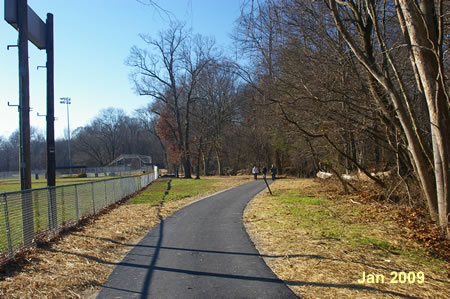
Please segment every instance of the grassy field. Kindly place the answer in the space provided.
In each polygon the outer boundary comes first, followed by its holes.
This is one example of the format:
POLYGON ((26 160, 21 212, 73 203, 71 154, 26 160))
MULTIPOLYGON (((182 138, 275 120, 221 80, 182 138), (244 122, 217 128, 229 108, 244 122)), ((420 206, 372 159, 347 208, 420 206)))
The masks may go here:
POLYGON ((409 233, 405 226, 397 222, 397 214, 401 212, 401 207, 391 203, 383 202, 365 201, 360 198, 338 195, 337 191, 327 192, 323 184, 313 180, 299 180, 278 181, 272 185, 274 196, 266 194, 255 199, 247 208, 244 219, 248 230, 261 253, 267 256, 266 261, 275 273, 282 279, 300 296, 306 298, 339 297, 354 298, 394 298, 408 296, 443 298, 448 286, 448 264, 444 259, 433 257, 422 244, 408 238, 409 233), (363 273, 376 275, 381 279, 375 283, 358 281, 363 277, 363 273))
MULTIPOLYGON (((118 177, 90 177, 86 178, 56 178, 56 185, 67 185, 80 183, 93 181, 114 178, 118 177)), ((4 179, 0 181, 0 193, 9 192, 20 191, 20 179, 4 179)), ((42 188, 47 187, 47 182, 45 178, 42 178, 37 180, 32 179, 32 188, 42 188)))

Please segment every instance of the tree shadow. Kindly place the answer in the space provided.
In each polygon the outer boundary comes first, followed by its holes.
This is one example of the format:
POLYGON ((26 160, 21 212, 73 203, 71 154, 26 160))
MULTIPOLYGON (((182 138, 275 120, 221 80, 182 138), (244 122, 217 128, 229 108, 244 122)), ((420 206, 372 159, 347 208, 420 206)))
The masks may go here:
MULTIPOLYGON (((349 284, 327 283, 303 281, 283 280, 276 278, 272 278, 232 274, 228 274, 209 272, 180 269, 156 266, 155 264, 159 254, 159 250, 164 249, 161 247, 156 249, 152 261, 149 265, 145 265, 123 262, 111 262, 89 255, 65 251, 57 250, 50 248, 45 249, 51 252, 67 254, 85 258, 98 263, 117 266, 139 268, 147 269, 148 270, 143 284, 144 286, 140 292, 102 285, 101 287, 109 289, 115 289, 122 292, 127 292, 135 294, 140 294, 142 298, 147 298, 148 291, 150 290, 152 277, 154 271, 172 272, 203 277, 215 277, 229 279, 235 279, 249 281, 256 281, 279 284, 286 284, 292 286, 309 286, 325 288, 334 288, 355 290, 370 291, 397 296, 404 298, 419 298, 417 297, 393 291, 378 289, 379 288, 358 284, 349 284)), ((317 256, 316 258, 322 258, 324 257, 317 256)))
POLYGON ((164 193, 164 195, 157 210, 157 215, 160 221, 159 228, 159 234, 157 244, 155 247, 155 250, 153 254, 152 260, 144 280, 143 288, 141 294, 141 298, 146 298, 146 295, 150 289, 152 278, 154 271, 156 262, 158 258, 162 245, 164 229, 164 220, 161 214, 161 209, 165 201, 166 197, 171 189, 171 185, 172 179, 169 179, 167 189, 164 193))
MULTIPOLYGON (((78 236, 96 239, 113 243, 114 244, 126 247, 133 247, 148 248, 179 251, 200 253, 217 254, 235 255, 244 256, 255 256, 265 258, 271 258, 275 259, 282 258, 302 258, 334 261, 348 263, 358 264, 370 267, 374 269, 389 271, 394 271, 399 272, 404 270, 399 268, 385 267, 371 264, 359 261, 341 259, 335 258, 312 254, 299 254, 277 255, 273 255, 253 253, 241 252, 226 251, 210 250, 202 249, 184 248, 163 246, 153 245, 147 245, 127 243, 120 242, 109 238, 98 237, 80 234, 74 234, 78 236)), ((131 255, 134 253, 130 253, 131 255)))

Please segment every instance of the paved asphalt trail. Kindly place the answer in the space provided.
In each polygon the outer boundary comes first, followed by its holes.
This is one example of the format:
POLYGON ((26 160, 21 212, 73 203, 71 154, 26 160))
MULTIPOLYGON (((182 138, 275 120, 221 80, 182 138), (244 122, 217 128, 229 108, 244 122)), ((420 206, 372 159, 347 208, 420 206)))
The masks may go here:
POLYGON ((297 298, 267 267, 247 235, 241 220, 243 211, 248 201, 265 188, 265 183, 259 179, 197 202, 180 210, 164 220, 145 237, 141 240, 114 270, 96 298, 297 298))

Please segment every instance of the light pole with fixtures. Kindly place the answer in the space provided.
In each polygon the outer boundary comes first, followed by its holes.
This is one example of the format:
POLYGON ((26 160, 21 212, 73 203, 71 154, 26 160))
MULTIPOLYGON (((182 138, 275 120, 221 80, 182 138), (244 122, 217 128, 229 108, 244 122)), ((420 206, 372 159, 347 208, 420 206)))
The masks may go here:
POLYGON ((60 99, 60 103, 62 104, 66 104, 67 108, 67 119, 68 125, 67 129, 68 135, 68 146, 69 162, 69 166, 70 176, 72 173, 72 167, 71 148, 71 142, 70 131, 69 112, 69 104, 71 104, 71 98, 67 97, 61 97, 60 99))

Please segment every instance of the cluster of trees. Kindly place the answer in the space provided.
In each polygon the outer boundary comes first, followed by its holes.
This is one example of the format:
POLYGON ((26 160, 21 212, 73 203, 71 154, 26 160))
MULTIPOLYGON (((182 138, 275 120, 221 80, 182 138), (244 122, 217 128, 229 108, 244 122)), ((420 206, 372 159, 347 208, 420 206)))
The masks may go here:
MULTIPOLYGON (((17 130, 8 137, 8 138, 0 136, 0 172, 17 172, 19 169, 19 153, 18 149, 19 143, 19 131, 17 130)), ((39 130, 35 128, 31 128, 31 154, 33 158, 31 162, 32 162, 32 169, 45 169, 46 165, 46 141, 45 137, 39 130)))
POLYGON ((127 63, 134 70, 132 76, 136 92, 145 96, 150 96, 153 100, 146 109, 156 122, 156 132, 167 148, 167 165, 171 168, 180 168, 186 178, 191 178, 195 171, 196 176, 215 174, 233 174, 242 169, 250 169, 250 165, 258 162, 263 157, 258 154, 259 144, 264 137, 255 130, 260 117, 249 99, 253 94, 247 85, 242 83, 234 63, 217 48, 213 40, 190 33, 181 23, 172 23, 169 29, 160 33, 157 38, 141 35, 148 48, 133 47, 127 63))
POLYGON ((449 207, 449 99, 447 87, 448 71, 448 3, 443 1, 321 0, 252 0, 244 3, 234 34, 239 60, 226 57, 218 51, 211 40, 192 34, 177 22, 157 37, 142 36, 148 48, 132 48, 128 63, 134 70, 133 76, 136 92, 154 99, 148 108, 158 121, 157 134, 168 147, 168 162, 182 167, 187 178, 191 177, 192 170, 221 174, 227 169, 233 172, 255 165, 276 164, 278 170, 299 175, 312 175, 324 166, 337 173, 359 170, 381 187, 387 187, 382 179, 372 173, 391 169, 406 188, 419 185, 431 216, 447 231, 449 207))
MULTIPOLYGON (((108 108, 100 112, 89 124, 78 128, 72 132, 71 145, 72 165, 92 167, 105 166, 122 154, 139 154, 152 156, 153 162, 161 166, 165 165, 164 149, 156 133, 156 126, 153 119, 149 118, 145 111, 139 110, 135 112, 133 116, 128 116, 122 109, 108 108)), ((0 172, 19 171, 19 156, 18 152, 19 138, 19 133, 17 130, 7 138, 0 137, 0 172)), ((32 170, 42 170, 46 168, 46 143, 45 136, 37 128, 31 128, 31 144, 32 170)), ((69 167, 69 151, 67 138, 56 139, 56 166, 69 167)))
POLYGON ((73 133, 72 143, 74 154, 73 160, 75 164, 79 164, 91 166, 105 166, 122 154, 137 154, 148 155, 152 157, 154 163, 164 167, 164 151, 160 142, 159 138, 156 134, 153 120, 148 118, 145 113, 135 112, 133 117, 127 115, 122 109, 108 108, 100 112, 88 125, 76 129, 73 133))
POLYGON ((390 1, 372 0, 331 0, 317 1, 295 0, 253 0, 244 5, 242 16, 235 35, 237 41, 250 60, 252 68, 245 68, 246 81, 256 90, 255 99, 266 113, 272 113, 279 121, 268 130, 288 137, 282 141, 299 149, 300 161, 290 156, 290 165, 316 168, 325 162, 333 171, 342 172, 358 169, 379 185, 386 187, 381 179, 371 174, 376 170, 394 169, 398 177, 406 186, 419 185, 431 216, 447 232, 450 207, 449 148, 448 41, 449 25, 448 2, 403 0, 390 1))
MULTIPOLYGON (((386 188, 385 181, 372 173, 389 170, 406 189, 418 184, 431 216, 447 233, 449 208, 449 149, 448 40, 449 26, 448 1, 381 0, 249 0, 244 2, 233 35, 237 57, 226 56, 215 44, 213 40, 190 32, 183 24, 175 23, 155 37, 141 35, 145 48, 133 47, 126 62, 132 70, 132 82, 137 93, 150 99, 149 104, 130 117, 120 110, 108 108, 89 124, 76 130, 73 138, 74 164, 105 165, 119 155, 125 153, 149 154, 161 165, 171 169, 179 168, 186 178, 202 175, 248 173, 253 165, 264 166, 275 164, 278 172, 301 176, 311 176, 324 167, 338 174, 360 171, 381 187, 386 188)), ((8 140, 0 140, 0 151, 8 153, 17 136, 13 134, 8 140)), ((33 139, 38 149, 34 157, 43 155, 43 137, 38 134, 33 139)), ((0 169, 14 168, 11 159, 0 161, 0 169)), ((57 158, 64 160, 65 151, 59 140, 57 158)))

